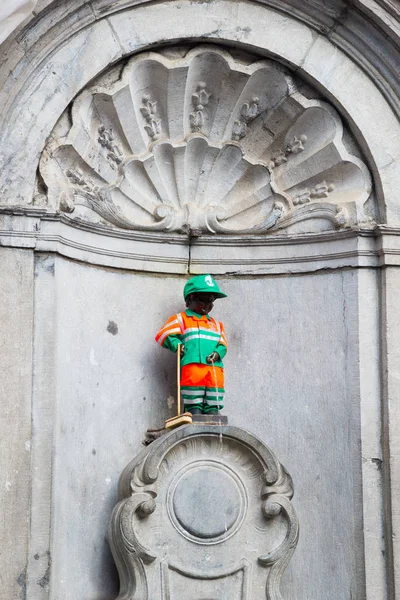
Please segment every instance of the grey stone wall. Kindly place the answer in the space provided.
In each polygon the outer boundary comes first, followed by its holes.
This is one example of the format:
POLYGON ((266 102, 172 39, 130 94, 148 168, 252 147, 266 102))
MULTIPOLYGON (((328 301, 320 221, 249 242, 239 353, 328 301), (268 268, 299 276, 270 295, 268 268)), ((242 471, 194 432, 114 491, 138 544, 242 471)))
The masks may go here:
POLYGON ((0 297, 1 315, 0 338, 0 418, 1 438, 0 469, 0 561, 1 565, 0 586, 7 594, 9 598, 25 598, 29 516, 31 471, 30 467, 31 433, 33 302, 33 252, 16 249, 2 249, 0 256, 0 297))
MULTIPOLYGON (((366 335, 359 330, 359 275, 355 269, 336 272, 282 277, 218 278, 229 298, 216 302, 213 313, 225 323, 231 345, 226 360, 227 399, 224 413, 229 415, 230 423, 248 429, 273 448, 294 477, 295 503, 302 529, 299 545, 282 583, 285 597, 346 599, 350 588, 354 598, 363 598, 363 562, 359 338, 366 335)), ((175 396, 175 356, 157 346, 153 340, 156 330, 171 313, 184 308, 182 290, 185 278, 143 275, 87 266, 57 257, 52 274, 52 258, 42 259, 37 267, 36 294, 52 278, 48 294, 57 297, 57 308, 51 315, 45 302, 37 303, 36 317, 40 323, 52 322, 48 332, 53 341, 39 346, 34 361, 39 372, 44 364, 54 364, 55 394, 52 403, 53 417, 36 428, 33 450, 38 461, 32 468, 35 482, 35 470, 51 469, 51 559, 50 598, 66 600, 72 596, 98 599, 116 596, 116 576, 105 538, 109 516, 116 501, 116 485, 122 468, 140 449, 144 431, 150 426, 160 426, 175 408, 168 409, 168 399, 175 396), (36 450, 48 444, 49 455, 36 450)), ((42 528, 33 533, 32 549, 46 528, 42 521, 42 528)), ((49 489, 42 489, 42 507, 49 489)), ((46 402, 38 393, 35 404, 46 402)), ((370 362, 368 370, 378 367, 370 362)))

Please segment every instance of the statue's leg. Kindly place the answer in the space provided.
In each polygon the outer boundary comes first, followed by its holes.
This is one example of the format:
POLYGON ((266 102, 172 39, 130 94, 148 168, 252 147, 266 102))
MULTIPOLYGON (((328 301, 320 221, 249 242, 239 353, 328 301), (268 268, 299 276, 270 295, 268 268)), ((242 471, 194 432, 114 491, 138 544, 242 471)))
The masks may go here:
POLYGON ((219 414, 220 410, 222 410, 224 406, 224 396, 225 392, 224 387, 224 373, 223 368, 212 365, 207 368, 207 374, 205 378, 205 399, 203 412, 206 414, 219 414))
POLYGON ((203 365, 199 365, 194 363, 183 366, 181 372, 181 391, 185 412, 190 412, 193 414, 202 414, 204 404, 206 389, 204 383, 204 372, 203 365))
POLYGON ((184 401, 184 410, 185 412, 189 412, 193 414, 202 414, 203 410, 203 397, 197 398, 190 397, 189 399, 184 397, 183 395, 184 401))

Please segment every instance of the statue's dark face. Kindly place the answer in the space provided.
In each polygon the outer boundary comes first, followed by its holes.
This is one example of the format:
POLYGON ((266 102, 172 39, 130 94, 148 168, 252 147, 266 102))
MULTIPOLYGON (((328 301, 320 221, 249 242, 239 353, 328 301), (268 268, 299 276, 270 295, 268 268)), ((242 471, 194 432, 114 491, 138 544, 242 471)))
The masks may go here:
POLYGON ((197 292, 189 295, 186 300, 186 304, 189 309, 201 315, 206 315, 212 310, 215 297, 214 295, 209 293, 204 292, 197 292))

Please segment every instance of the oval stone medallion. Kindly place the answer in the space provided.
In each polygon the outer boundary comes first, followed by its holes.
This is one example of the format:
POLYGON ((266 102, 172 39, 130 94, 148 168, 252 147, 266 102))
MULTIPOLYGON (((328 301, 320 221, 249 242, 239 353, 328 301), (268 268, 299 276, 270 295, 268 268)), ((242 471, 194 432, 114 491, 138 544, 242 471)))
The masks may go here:
POLYGON ((206 540, 213 539, 226 536, 238 521, 243 512, 243 493, 240 489, 235 476, 223 468, 205 464, 193 466, 178 478, 172 493, 172 509, 173 515, 181 527, 192 536, 206 540))

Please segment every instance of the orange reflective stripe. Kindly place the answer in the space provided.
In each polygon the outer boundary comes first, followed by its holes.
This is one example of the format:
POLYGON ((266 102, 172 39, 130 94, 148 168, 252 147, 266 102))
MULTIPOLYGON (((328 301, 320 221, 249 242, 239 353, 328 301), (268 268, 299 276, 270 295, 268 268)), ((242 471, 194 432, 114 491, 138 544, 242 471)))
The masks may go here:
POLYGON ((175 334, 180 334, 181 332, 179 321, 176 314, 168 319, 168 320, 162 327, 156 335, 155 338, 156 342, 162 345, 163 341, 168 335, 175 334))
POLYGON ((221 343, 227 347, 228 347, 227 339, 226 338, 223 324, 221 323, 223 322, 219 322, 219 324, 221 328, 221 336, 219 344, 220 343, 221 343))
POLYGON ((176 316, 181 317, 183 326, 182 333, 183 335, 187 329, 195 329, 199 328, 205 330, 210 330, 220 334, 220 339, 218 343, 221 343, 227 347, 228 346, 224 330, 223 322, 217 321, 211 316, 209 320, 205 315, 200 318, 195 318, 183 312, 176 316))
POLYGON ((185 313, 179 313, 176 315, 179 323, 180 331, 183 335, 184 330, 184 326, 183 315, 185 313))

